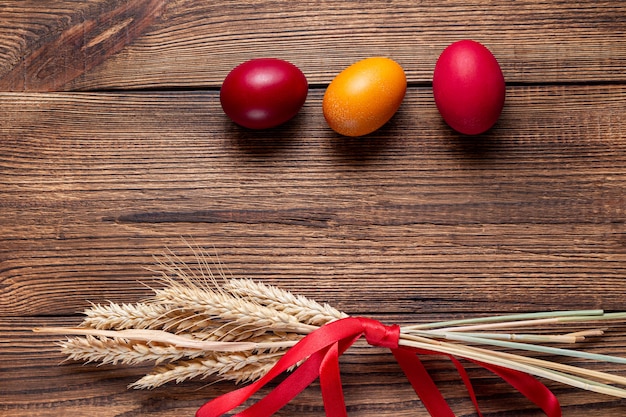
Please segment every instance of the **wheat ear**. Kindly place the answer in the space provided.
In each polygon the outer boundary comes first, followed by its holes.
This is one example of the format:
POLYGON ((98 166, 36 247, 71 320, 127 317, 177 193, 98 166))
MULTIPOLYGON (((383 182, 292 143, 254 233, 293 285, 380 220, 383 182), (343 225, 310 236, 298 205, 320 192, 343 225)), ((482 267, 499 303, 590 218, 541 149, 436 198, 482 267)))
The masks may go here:
POLYGON ((320 326, 332 321, 349 316, 343 313, 327 304, 321 304, 302 295, 295 295, 290 292, 277 287, 254 281, 250 279, 229 279, 224 286, 224 290, 241 297, 245 297, 265 306, 284 313, 296 318, 298 321, 312 325, 320 326))
POLYGON ((268 371, 285 352, 276 352, 274 353, 263 353, 251 354, 241 353, 220 355, 210 354, 205 357, 172 363, 156 367, 153 372, 143 377, 128 387, 138 389, 151 389, 173 381, 177 383, 194 378, 204 379, 208 377, 217 375, 223 379, 234 380, 238 382, 245 382, 254 380, 268 371))
POLYGON ((184 285, 178 282, 173 282, 167 287, 156 291, 154 298, 158 302, 176 309, 182 312, 191 312, 238 325, 243 325, 256 328, 271 328, 278 331, 284 331, 304 333, 308 333, 318 328, 301 322, 297 318, 285 313, 242 298, 236 297, 225 292, 212 290, 208 288, 202 288, 191 282, 184 285))
POLYGON ((89 335, 85 337, 74 337, 58 343, 62 351, 70 360, 83 361, 87 363, 96 362, 103 364, 137 364, 143 362, 153 362, 157 364, 168 361, 174 361, 184 358, 194 358, 204 354, 203 350, 193 349, 187 349, 173 346, 103 337, 96 337, 89 335))
POLYGON ((146 329, 163 328, 163 321, 171 311, 171 307, 163 305, 142 303, 132 304, 119 304, 111 302, 107 305, 93 304, 91 308, 84 310, 85 318, 80 326, 98 329, 124 329, 137 328, 146 329))

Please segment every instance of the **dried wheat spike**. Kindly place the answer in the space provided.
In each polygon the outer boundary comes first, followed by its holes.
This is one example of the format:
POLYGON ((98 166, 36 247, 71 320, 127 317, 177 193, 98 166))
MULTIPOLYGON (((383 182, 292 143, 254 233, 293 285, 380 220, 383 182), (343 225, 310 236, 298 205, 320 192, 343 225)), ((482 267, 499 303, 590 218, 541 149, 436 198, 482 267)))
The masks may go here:
POLYGON ((157 364, 167 361, 171 362, 185 358, 195 358, 204 354, 204 351, 196 349, 189 349, 153 343, 148 343, 103 337, 86 336, 69 338, 65 341, 59 343, 62 352, 66 354, 70 360, 83 361, 87 363, 96 362, 103 364, 137 364, 143 362, 153 362, 157 364))
POLYGON ((171 307, 181 311, 190 311, 227 322, 235 322, 239 325, 245 325, 257 328, 271 328, 278 331, 293 331, 303 333, 308 333, 317 327, 300 322, 296 317, 275 309, 263 306, 255 302, 228 294, 222 291, 215 291, 209 288, 201 288, 191 281, 183 282, 171 281, 169 286, 155 291, 155 301, 171 307))
POLYGON ((91 308, 84 310, 85 318, 81 324, 82 327, 87 327, 97 329, 115 329, 117 330, 135 328, 147 329, 152 328, 160 328, 163 320, 171 310, 168 306, 153 304, 138 303, 136 304, 119 304, 111 302, 109 305, 93 304, 91 308))
POLYGON ((327 304, 321 304, 302 295, 297 295, 285 290, 259 282, 248 279, 231 279, 224 286, 225 290, 237 296, 244 297, 265 306, 285 313, 297 318, 301 322, 317 326, 320 326, 334 320, 348 317, 348 314, 343 313, 327 304))
POLYGON ((222 379, 235 380, 239 382, 246 382, 256 379, 266 373, 285 352, 275 352, 277 353, 233 354, 212 354, 205 357, 168 364, 155 368, 154 372, 143 377, 129 386, 129 388, 142 389, 151 389, 173 381, 177 383, 194 378, 204 379, 210 376, 218 376, 222 379))

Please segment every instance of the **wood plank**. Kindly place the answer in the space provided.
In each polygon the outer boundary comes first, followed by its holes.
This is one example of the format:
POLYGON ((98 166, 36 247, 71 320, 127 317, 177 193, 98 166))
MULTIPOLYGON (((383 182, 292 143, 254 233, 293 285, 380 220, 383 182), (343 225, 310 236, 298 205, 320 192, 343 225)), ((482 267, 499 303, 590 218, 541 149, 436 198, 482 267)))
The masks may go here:
POLYGON ((154 29, 107 63, 72 83, 71 89, 118 88, 153 88, 161 86, 218 87, 229 70, 244 60, 262 56, 275 56, 290 60, 303 69, 311 84, 327 84, 341 69, 367 56, 390 56, 404 66, 410 83, 429 83, 438 54, 449 44, 459 39, 472 38, 485 43, 498 58, 508 81, 518 83, 571 82, 625 80, 626 52, 626 6, 621 2, 586 3, 537 0, 516 1, 514 8, 509 1, 484 2, 456 0, 426 3, 410 1, 330 2, 307 1, 294 3, 289 1, 265 2, 234 1, 217 4, 187 1, 168 6, 166 18, 157 23, 154 29))
POLYGON ((320 108, 321 91, 314 89, 301 115, 283 128, 257 133, 235 127, 221 113, 216 92, 88 94, 2 94, 0 153, 1 259, 0 315, 74 314, 93 300, 131 301, 151 293, 140 281, 152 282, 144 268, 167 246, 188 257, 191 253, 181 236, 215 252, 235 275, 267 280, 332 303, 350 313, 460 312, 470 314, 569 308, 623 309, 625 259, 626 156, 624 86, 547 86, 511 88, 504 115, 494 130, 477 140, 458 136, 445 126, 435 110, 428 88, 411 88, 399 114, 382 130, 366 139, 339 138, 325 126, 320 108))
MULTIPOLYGON (((303 233, 300 239, 288 237, 286 229, 227 227, 183 228, 201 246, 211 253, 212 247, 232 274, 277 284, 334 305, 352 314, 388 312, 420 313, 426 311, 474 314, 563 309, 596 308, 618 310, 623 308, 624 286, 624 258, 619 246, 605 243, 595 233, 612 236, 612 230, 547 227, 531 228, 524 234, 511 238, 506 237, 519 232, 514 228, 499 228, 487 225, 480 228, 415 228, 403 231, 383 229, 377 233, 388 232, 389 238, 377 240, 373 237, 358 238, 340 233, 335 239, 303 233), (478 242, 471 238, 472 232, 480 235, 478 242), (571 240, 582 241, 572 248, 571 240)), ((101 302, 111 299, 122 302, 136 301, 152 293, 144 285, 159 286, 145 269, 154 265, 151 256, 161 254, 166 244, 191 263, 191 251, 178 241, 180 226, 150 233, 151 227, 141 233, 75 238, 65 241, 37 241, 13 242, 16 248, 3 264, 2 312, 5 316, 20 315, 76 313, 89 305, 86 301, 101 302)), ((298 234, 301 230, 290 228, 291 234, 298 234)))
MULTIPOLYGON (((179 384, 171 384, 151 391, 131 390, 125 387, 149 371, 151 366, 97 366, 70 362, 61 364, 64 358, 54 345, 58 337, 31 333, 30 328, 37 326, 75 325, 78 321, 76 317, 4 318, 0 319, 0 407, 3 416, 12 417, 36 414, 40 416, 73 415, 81 416, 94 415, 102 416, 137 415, 171 416, 192 415, 203 402, 233 389, 232 382, 190 381, 179 384)), ((354 416, 429 416, 388 352, 359 344, 349 350, 342 360, 342 376, 349 415, 354 416)), ((497 377, 474 365, 464 362, 479 396, 479 401, 485 415, 514 415, 539 416, 543 415, 527 400, 497 377)), ((585 392, 547 381, 546 384, 558 395, 565 416, 580 417, 601 411, 603 417, 617 417, 623 414, 624 401, 605 396, 585 392)), ((424 357, 424 361, 433 378, 458 415, 473 415, 473 407, 453 365, 446 358, 424 357)), ((316 382, 276 415, 323 416, 319 385, 316 382)), ((600 346, 591 346, 594 353, 612 352, 626 348, 625 327, 618 327, 615 332, 607 335, 600 346)), ((406 323, 406 315, 400 316, 375 316, 384 321, 406 323)), ((429 321, 437 320, 444 316, 425 312, 420 320, 429 321)), ((626 365, 611 366, 611 372, 626 372, 626 365)), ((590 364, 590 369, 603 369, 598 365, 590 364)))
POLYGON ((262 56, 273 56, 290 60, 302 68, 312 85, 326 84, 342 69, 363 57, 380 55, 391 56, 404 66, 410 83, 429 84, 438 54, 455 39, 472 38, 487 44, 499 60, 509 83, 613 82, 626 80, 626 18, 626 7, 623 2, 556 2, 543 0, 505 1, 482 2, 453 0, 433 3, 408 1, 334 2, 302 1, 253 1, 231 0, 217 3, 188 0, 170 1, 157 0, 143 1, 100 0, 82 3, 46 0, 35 3, 0 1, 0 44, 4 45, 0 58, 0 91, 84 90, 156 88, 218 88, 229 70, 244 60, 262 56))
POLYGON ((0 60, 0 90, 19 91, 50 91, 62 89, 75 78, 96 67, 137 38, 163 11, 164 2, 160 0, 114 0, 98 0, 87 2, 48 1, 34 4, 30 2, 3 2, 9 4, 0 4, 0 19, 3 23, 0 32, 4 51, 0 60))

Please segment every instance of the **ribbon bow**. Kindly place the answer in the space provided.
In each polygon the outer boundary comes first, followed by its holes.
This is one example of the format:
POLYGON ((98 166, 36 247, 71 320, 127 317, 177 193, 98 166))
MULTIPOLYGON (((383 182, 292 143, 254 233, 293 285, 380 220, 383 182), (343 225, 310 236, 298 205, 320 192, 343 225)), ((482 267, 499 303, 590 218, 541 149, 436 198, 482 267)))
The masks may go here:
MULTIPOLYGON (((451 355, 399 345, 400 329, 398 325, 386 326, 373 319, 358 317, 350 317, 329 323, 307 335, 289 350, 266 375, 254 383, 223 395, 203 405, 196 413, 196 417, 217 417, 239 406, 269 382, 299 362, 304 361, 299 367, 282 381, 277 387, 256 403, 233 417, 268 417, 276 412, 319 377, 324 406, 327 417, 347 417, 339 368, 339 357, 357 340, 363 335, 370 345, 389 348, 417 394, 432 417, 454 417, 455 415, 429 375, 418 356, 420 354, 445 355, 453 361, 466 387, 479 416, 482 416, 469 378, 461 363, 451 355)), ((501 377, 544 411, 548 417, 561 417, 561 410, 558 401, 552 392, 534 377, 525 373, 494 365, 473 361, 475 363, 501 377)))

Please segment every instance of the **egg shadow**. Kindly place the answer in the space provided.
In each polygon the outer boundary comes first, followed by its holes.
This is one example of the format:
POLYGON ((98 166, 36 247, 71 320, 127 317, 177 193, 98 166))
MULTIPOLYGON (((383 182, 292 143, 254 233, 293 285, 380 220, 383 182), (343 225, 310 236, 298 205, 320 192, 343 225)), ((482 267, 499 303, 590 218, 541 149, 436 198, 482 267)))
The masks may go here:
POLYGON ((457 132, 449 126, 442 120, 440 130, 448 132, 447 139, 450 146, 450 150, 457 152, 465 158, 462 158, 470 163, 479 164, 489 163, 493 161, 499 147, 497 124, 485 132, 477 135, 469 135, 457 132))
POLYGON ((303 123, 303 115, 299 113, 288 121, 274 128, 260 129, 252 129, 241 126, 233 122, 229 118, 224 117, 224 131, 229 141, 232 143, 233 147, 250 156, 270 158, 283 153, 294 145, 294 138, 296 138, 303 123))
POLYGON ((362 166, 367 165, 381 158, 390 149, 395 147, 402 139, 403 113, 399 110, 385 125, 373 132, 366 135, 355 137, 346 136, 333 132, 331 138, 331 146, 334 154, 341 158, 342 162, 358 166, 362 166))

